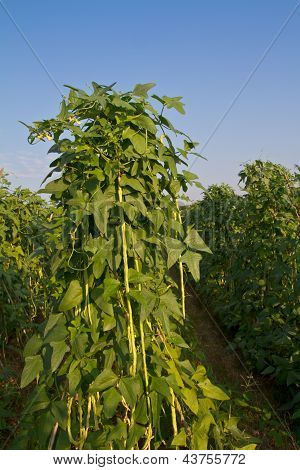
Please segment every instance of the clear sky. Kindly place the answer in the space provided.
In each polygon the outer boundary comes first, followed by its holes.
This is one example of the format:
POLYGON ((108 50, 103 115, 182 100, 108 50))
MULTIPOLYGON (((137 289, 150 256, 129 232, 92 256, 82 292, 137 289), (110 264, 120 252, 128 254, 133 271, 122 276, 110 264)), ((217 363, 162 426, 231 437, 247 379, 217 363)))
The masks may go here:
MULTIPOLYGON (((70 0, 32 1, 2 0, 5 6, 54 79, 62 89, 64 83, 85 88, 91 81, 108 84, 117 81, 117 88, 126 91, 136 83, 157 82, 156 93, 171 96, 183 96, 186 104, 186 116, 170 113, 170 117, 180 129, 184 130, 203 145, 214 130, 216 125, 298 2, 293 0, 153 0, 148 2, 141 0, 88 1, 70 0)), ((300 7, 267 55, 203 152, 209 161, 197 160, 192 170, 198 174, 204 185, 223 182, 236 186, 241 163, 260 157, 281 163, 290 168, 300 161, 300 110, 299 106, 300 68, 300 7)), ((10 172, 13 183, 37 189, 47 170, 50 158, 46 156, 47 144, 28 145, 26 129, 17 120, 28 122, 54 116, 58 112, 60 99, 59 93, 0 4, 0 49, 1 59, 0 88, 0 165, 10 172)))

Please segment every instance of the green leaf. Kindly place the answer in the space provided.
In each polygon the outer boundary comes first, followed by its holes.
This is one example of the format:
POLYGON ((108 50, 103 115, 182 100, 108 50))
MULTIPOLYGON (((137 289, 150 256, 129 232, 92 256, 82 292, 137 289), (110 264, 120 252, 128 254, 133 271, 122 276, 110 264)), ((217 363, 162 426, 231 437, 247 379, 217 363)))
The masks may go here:
POLYGON ((159 393, 164 396, 164 397, 169 398, 170 394, 170 390, 168 382, 163 378, 159 377, 152 377, 151 382, 151 390, 159 393))
POLYGON ((68 184, 64 183, 61 177, 60 179, 52 181, 47 184, 44 189, 39 190, 38 193, 44 193, 49 194, 58 193, 62 192, 68 188, 68 184))
POLYGON ((50 314, 48 318, 47 324, 46 324, 44 332, 44 336, 46 336, 48 332, 52 330, 56 325, 58 323, 66 324, 65 323, 66 321, 63 313, 58 313, 60 314, 50 314))
POLYGON ((39 355, 33 355, 35 356, 30 356, 26 357, 25 361, 25 365, 21 376, 21 388, 23 388, 30 384, 39 374, 43 369, 43 364, 42 357, 39 355))
POLYGON ((196 391, 193 389, 184 388, 183 391, 184 400, 186 404, 190 409, 193 413, 197 415, 198 411, 198 400, 196 391))
POLYGON ((198 179, 198 176, 195 174, 185 170, 182 171, 182 172, 187 181, 190 182, 195 180, 198 179))
POLYGON ((135 411, 134 416, 134 421, 139 424, 144 425, 146 425, 148 421, 147 408, 147 400, 145 395, 143 395, 138 401, 135 411))
POLYGON ((179 113, 184 114, 185 114, 184 105, 181 101, 182 97, 175 97, 171 98, 171 97, 164 96, 161 98, 168 108, 175 108, 179 113))
POLYGON ((171 445, 172 446, 186 447, 186 437, 187 439, 186 433, 183 427, 178 434, 173 438, 171 445))
POLYGON ((65 325, 65 318, 61 318, 54 327, 47 334, 44 340, 44 344, 48 344, 53 342, 60 341, 64 340, 67 336, 68 335, 68 331, 65 325))
POLYGON ((185 263, 193 277, 196 282, 200 280, 200 269, 199 264, 202 257, 199 253, 196 253, 188 250, 181 258, 181 262, 185 263))
POLYGON ((67 428, 68 414, 67 403, 64 401, 55 401, 51 403, 51 412, 54 417, 56 421, 62 429, 66 430, 67 428))
POLYGON ((107 302, 108 301, 112 298, 116 298, 119 289, 120 283, 120 281, 111 277, 106 277, 104 281, 103 294, 103 300, 107 302))
POLYGON ((28 340, 24 349, 23 354, 24 358, 28 357, 29 356, 33 356, 37 354, 41 348, 43 343, 43 341, 40 336, 39 336, 35 334, 28 340))
POLYGON ((166 237, 165 241, 168 255, 167 264, 168 269, 170 269, 176 262, 180 257, 185 247, 183 243, 179 240, 168 237, 166 237))
POLYGON ((124 398, 128 405, 132 408, 136 405, 137 399, 140 393, 140 386, 138 381, 134 378, 128 377, 130 378, 126 377, 120 380, 119 385, 119 389, 124 398))
POLYGON ((67 377, 68 377, 69 383, 69 391, 72 396, 76 393, 77 388, 81 380, 81 374, 79 369, 77 368, 72 369, 72 371, 70 367, 70 370, 67 377))
POLYGON ((96 279, 99 279, 103 273, 105 269, 107 263, 102 250, 101 250, 95 254, 93 258, 93 273, 96 279))
POLYGON ((145 193, 145 189, 142 185, 138 179, 130 178, 126 176, 123 175, 120 182, 121 186, 125 186, 127 185, 134 189, 134 190, 139 192, 141 193, 145 193))
POLYGON ((155 83, 148 83, 144 84, 136 84, 133 90, 132 94, 143 98, 147 98, 148 94, 148 91, 156 85, 155 83))
POLYGON ((89 392, 92 393, 99 392, 111 387, 115 385, 118 379, 118 378, 111 369, 105 369, 101 372, 90 386, 89 388, 89 392))
POLYGON ((181 312, 179 304, 177 298, 171 290, 168 291, 168 292, 160 296, 160 307, 161 307, 169 312, 174 315, 181 316, 181 312))
POLYGON ((126 439, 127 437, 127 427, 126 423, 118 418, 117 419, 117 425, 114 425, 107 438, 108 442, 111 441, 118 441, 122 439, 126 439))
POLYGON ((208 435, 211 424, 215 424, 214 418, 210 412, 201 416, 201 419, 195 422, 192 427, 192 433, 191 450, 207 450, 208 446, 208 435))
POLYGON ((145 433, 146 429, 145 427, 138 424, 133 424, 129 429, 128 437, 126 445, 127 449, 131 449, 135 446, 145 433))
POLYGON ((53 373, 60 365, 62 361, 65 354, 70 350, 69 346, 64 342, 66 341, 58 341, 56 342, 51 342, 50 345, 52 348, 51 365, 51 369, 53 373))
POLYGON ((104 332, 109 331, 114 328, 116 327, 116 319, 112 316, 105 313, 102 314, 103 326, 103 330, 104 332))
POLYGON ((184 241, 189 248, 199 251, 203 251, 212 254, 211 250, 209 248, 204 242, 203 240, 195 229, 191 229, 188 234, 184 241))
POLYGON ((148 116, 144 115, 138 115, 140 116, 136 116, 130 117, 130 121, 134 124, 145 129, 146 129, 153 134, 156 134, 157 131, 156 126, 152 119, 148 116))
POLYGON ((202 391, 204 395, 205 396, 214 399, 223 401, 228 400, 229 400, 229 396, 220 388, 212 384, 208 378, 207 378, 202 381, 198 383, 198 385, 202 391))
POLYGON ((179 347, 182 348, 189 348, 189 346, 179 334, 173 331, 170 334, 169 339, 170 343, 174 344, 174 345, 179 347))
POLYGON ((59 310, 64 311, 69 310, 80 304, 82 301, 83 296, 82 293, 82 288, 78 280, 72 280, 62 300, 59 305, 59 310))
POLYGON ((141 272, 139 272, 132 268, 129 268, 128 273, 128 277, 129 283, 143 283, 152 280, 152 277, 144 274, 141 272))
MULTIPOLYGON (((129 139, 131 142, 136 152, 142 155, 145 154, 146 150, 146 135, 144 135, 140 134, 140 131, 137 131, 129 127, 124 130, 122 135, 123 139, 129 139)), ((127 177, 123 176, 122 179, 127 177)))
POLYGON ((88 341, 88 337, 87 333, 77 333, 72 343, 72 352, 76 357, 78 359, 82 358, 85 354, 86 348, 87 350, 88 341))
POLYGON ((122 398, 119 392, 114 388, 110 388, 110 389, 104 392, 103 394, 104 412, 105 415, 108 419, 113 417, 120 402, 122 398))

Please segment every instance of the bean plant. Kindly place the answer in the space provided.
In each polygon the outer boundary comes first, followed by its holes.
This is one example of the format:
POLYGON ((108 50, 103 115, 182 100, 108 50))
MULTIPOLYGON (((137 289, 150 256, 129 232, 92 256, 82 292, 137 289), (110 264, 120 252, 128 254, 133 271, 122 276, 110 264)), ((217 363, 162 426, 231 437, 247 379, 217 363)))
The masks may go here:
POLYGON ((300 345, 299 316, 300 310, 299 247, 300 225, 299 168, 292 172, 278 164, 257 160, 244 166, 239 175, 241 179, 240 184, 245 194, 239 195, 225 185, 212 186, 201 201, 185 211, 186 215, 195 224, 198 212, 202 215, 198 220, 198 227, 204 234, 205 240, 214 252, 214 256, 205 256, 202 265, 202 281, 197 287, 213 307, 221 322, 231 333, 235 343, 243 353, 249 364, 264 375, 276 380, 282 409, 290 412, 292 420, 299 431, 300 415, 300 345))
POLYGON ((54 118, 36 122, 29 129, 29 142, 54 141, 49 152, 59 154, 52 163, 49 177, 59 172, 59 178, 50 181, 42 191, 51 195, 51 200, 62 209, 64 216, 62 243, 52 258, 52 271, 62 286, 63 292, 37 334, 30 339, 24 350, 25 362, 21 383, 24 388, 36 379, 36 384, 24 413, 23 424, 15 445, 30 448, 66 449, 142 449, 187 448, 200 449, 240 446, 243 435, 236 427, 237 419, 220 409, 221 403, 229 399, 228 395, 209 380, 204 365, 192 359, 189 347, 182 334, 186 313, 184 272, 188 270, 196 281, 200 278, 199 264, 202 252, 210 251, 195 229, 182 223, 178 200, 191 184, 197 184, 196 175, 177 168, 187 164, 188 154, 195 154, 196 143, 175 128, 165 116, 165 110, 173 108, 180 113, 185 113, 180 97, 147 96, 153 84, 136 85, 132 92, 118 93, 112 87, 93 84, 90 93, 69 86, 69 96, 62 101, 60 113, 54 118), (173 267, 179 271, 179 285, 174 281, 169 271, 173 267), (181 147, 175 147, 170 136, 174 134, 181 147), (157 112, 154 101, 162 108, 157 112))

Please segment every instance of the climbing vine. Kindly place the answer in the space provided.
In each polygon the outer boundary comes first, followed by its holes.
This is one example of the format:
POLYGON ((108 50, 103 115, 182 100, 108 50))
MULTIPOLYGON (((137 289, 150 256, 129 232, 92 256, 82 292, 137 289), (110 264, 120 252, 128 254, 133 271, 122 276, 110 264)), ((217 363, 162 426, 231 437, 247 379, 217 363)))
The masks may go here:
POLYGON ((199 265, 202 251, 210 251, 194 228, 183 226, 178 206, 178 198, 193 184, 197 184, 196 175, 184 170, 180 172, 177 165, 185 165, 188 154, 197 155, 195 148, 197 144, 183 133, 175 129, 163 112, 170 107, 184 114, 181 98, 154 95, 148 100, 148 93, 154 84, 136 85, 132 92, 118 93, 110 86, 102 86, 93 82, 90 94, 71 86, 68 98, 64 99, 57 117, 29 125, 29 142, 54 140, 49 152, 59 154, 51 164, 50 178, 56 171, 61 177, 49 182, 42 191, 51 195, 52 202, 63 209, 64 223, 62 243, 52 258, 52 274, 59 280, 63 292, 37 334, 30 339, 24 350, 25 362, 21 383, 24 388, 36 379, 36 385, 24 413, 24 421, 16 442, 24 448, 125 449, 153 449, 185 447, 199 449, 244 445, 243 436, 236 427, 237 419, 218 411, 222 402, 230 399, 225 392, 211 383, 203 365, 190 360, 189 347, 182 335, 185 315, 184 271, 189 271, 195 280, 200 280, 199 265), (176 265, 180 274, 180 286, 176 284, 168 272, 176 265), (175 148, 170 136, 172 132, 182 141, 181 147, 175 148), (153 105, 154 101, 161 107, 159 112, 153 105), (34 428, 29 424, 33 418, 35 423, 34 428))

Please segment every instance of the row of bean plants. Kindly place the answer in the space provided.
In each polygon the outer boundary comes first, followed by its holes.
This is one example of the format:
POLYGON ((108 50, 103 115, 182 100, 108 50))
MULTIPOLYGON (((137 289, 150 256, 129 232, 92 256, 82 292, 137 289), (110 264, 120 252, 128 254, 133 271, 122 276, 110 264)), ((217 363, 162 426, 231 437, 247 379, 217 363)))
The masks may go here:
POLYGON ((300 264, 299 237, 300 227, 299 168, 293 173, 281 165, 257 160, 244 166, 239 175, 242 194, 237 195, 228 185, 214 185, 209 188, 203 199, 184 209, 185 220, 198 229, 213 252, 213 256, 205 256, 201 266, 202 274, 201 281, 198 285, 199 290, 214 308, 222 324, 230 330, 235 343, 254 367, 263 374, 274 378, 281 387, 282 395, 283 409, 290 410, 293 419, 297 423, 300 418, 300 324, 299 320, 300 310, 299 302, 300 290, 299 268, 300 264))
POLYGON ((60 229, 51 224, 52 230, 48 229, 50 221, 54 213, 59 216, 59 210, 28 189, 17 188, 13 190, 3 170, 0 170, 0 345, 0 442, 9 432, 17 414, 16 407, 20 402, 21 394, 18 382, 18 375, 22 365, 22 350, 27 339, 45 317, 51 297, 58 296, 58 290, 55 281, 50 275, 50 265, 49 260, 53 247, 57 242, 57 237, 60 229))
POLYGON ((24 350, 25 364, 21 380, 22 388, 36 382, 23 414, 21 425, 14 445, 19 448, 54 449, 138 449, 189 448, 197 449, 253 447, 237 427, 238 418, 231 416, 228 395, 209 380, 204 365, 193 358, 184 336, 185 304, 184 271, 190 272, 196 282, 199 278, 199 264, 201 252, 210 251, 195 229, 183 225, 177 199, 194 182, 195 176, 187 171, 178 172, 178 165, 184 165, 189 153, 195 154, 196 143, 174 128, 163 112, 170 107, 184 114, 181 98, 147 96, 153 84, 136 85, 132 92, 118 93, 112 88, 93 83, 90 93, 72 87, 57 116, 28 126, 30 144, 39 140, 54 141, 49 153, 57 153, 48 176, 59 173, 60 177, 49 182, 43 190, 62 211, 64 220, 61 238, 51 262, 52 274, 61 286, 62 292, 36 334, 31 337, 24 350), (179 287, 170 276, 169 269, 176 264, 180 279, 179 287), (172 131, 182 142, 181 148, 175 148, 170 137, 172 131), (162 108, 158 112, 153 105, 154 101, 162 108))

